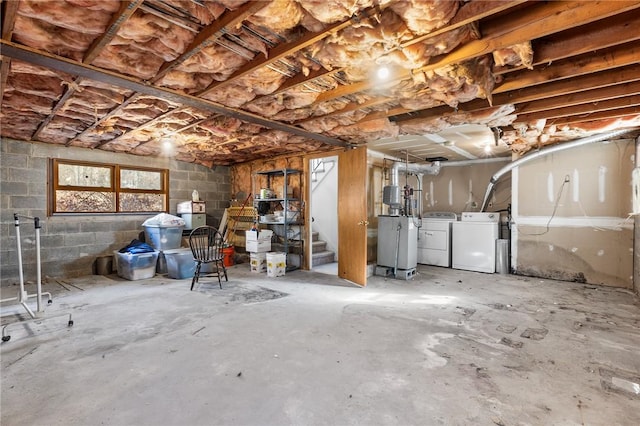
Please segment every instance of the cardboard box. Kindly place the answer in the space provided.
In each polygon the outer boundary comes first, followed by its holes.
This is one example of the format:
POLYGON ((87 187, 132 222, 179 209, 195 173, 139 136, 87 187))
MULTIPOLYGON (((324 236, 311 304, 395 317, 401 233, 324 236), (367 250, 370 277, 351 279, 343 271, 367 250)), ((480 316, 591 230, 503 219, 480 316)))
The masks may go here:
POLYGON ((246 243, 246 251, 249 252, 258 253, 269 252, 271 249, 271 241, 251 241, 247 240, 246 243))
POLYGON ((267 271, 266 253, 251 253, 250 258, 251 272, 254 272, 258 273, 267 271))
POLYGON ((284 276, 286 271, 286 253, 279 252, 266 253, 267 261, 267 277, 275 277, 284 276))
POLYGON ((177 214, 190 213, 205 213, 205 202, 201 201, 197 202, 190 201, 186 201, 177 204, 177 214))
POLYGON ((269 241, 270 242, 273 235, 273 230, 260 230, 259 232, 254 230, 249 230, 245 232, 246 242, 254 241, 263 242, 269 241))

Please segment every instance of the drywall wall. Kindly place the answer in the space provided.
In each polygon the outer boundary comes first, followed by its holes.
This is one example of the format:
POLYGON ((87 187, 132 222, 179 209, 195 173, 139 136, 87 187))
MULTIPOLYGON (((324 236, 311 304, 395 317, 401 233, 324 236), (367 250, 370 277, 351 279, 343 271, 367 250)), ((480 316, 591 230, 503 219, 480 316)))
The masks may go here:
MULTIPOLYGON (((190 200, 193 189, 198 190, 201 199, 207 202, 207 221, 215 226, 228 205, 231 187, 228 167, 218 167, 213 170, 198 165, 174 161, 166 158, 153 158, 48 144, 23 142, 9 139, 1 139, 1 152, 0 202, 1 210, 1 278, 3 286, 18 282, 17 248, 13 213, 40 217, 42 226, 41 239, 42 273, 51 277, 73 277, 92 273, 94 262, 97 256, 111 253, 127 244, 142 231, 141 224, 151 215, 80 215, 47 217, 47 199, 48 181, 47 166, 49 158, 58 158, 128 165, 139 165, 169 169, 170 181, 169 204, 171 213, 175 214, 177 202, 190 200)), ((21 220, 21 231, 25 280, 35 280, 35 246, 33 221, 21 220)))
POLYGON ((512 170, 513 191, 512 268, 519 274, 627 288, 633 288, 633 220, 628 216, 631 211, 631 171, 633 167, 634 144, 632 140, 597 143, 545 156, 512 170))
MULTIPOLYGON (((506 165, 508 161, 500 159, 487 161, 480 160, 470 164, 466 162, 448 164, 445 162, 438 175, 423 175, 423 211, 444 212, 454 212, 458 214, 464 211, 480 211, 483 199, 491 177, 499 170, 506 165)), ((509 173, 497 182, 486 211, 496 211, 507 208, 511 201, 511 183, 509 173)))

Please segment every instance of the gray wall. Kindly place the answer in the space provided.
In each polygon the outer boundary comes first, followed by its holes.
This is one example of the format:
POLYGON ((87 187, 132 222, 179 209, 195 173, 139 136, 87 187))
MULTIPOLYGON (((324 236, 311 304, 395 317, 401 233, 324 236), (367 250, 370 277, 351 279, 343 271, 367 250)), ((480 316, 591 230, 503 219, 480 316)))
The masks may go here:
MULTIPOLYGON (((142 231, 141 223, 153 215, 83 215, 47 217, 48 158, 57 158, 162 168, 170 169, 169 213, 175 214, 177 202, 190 200, 193 189, 198 190, 201 199, 206 201, 208 223, 217 226, 230 198, 230 176, 228 167, 217 167, 213 170, 199 165, 179 162, 166 158, 152 158, 80 148, 67 147, 50 144, 24 142, 8 139, 1 139, 0 210, 0 270, 2 287, 19 282, 16 236, 13 213, 29 216, 38 216, 41 220, 41 260, 43 277, 74 277, 93 273, 96 256, 111 253, 127 244, 142 231)), ((34 228, 32 220, 20 219, 20 227, 25 281, 36 281, 34 228)))

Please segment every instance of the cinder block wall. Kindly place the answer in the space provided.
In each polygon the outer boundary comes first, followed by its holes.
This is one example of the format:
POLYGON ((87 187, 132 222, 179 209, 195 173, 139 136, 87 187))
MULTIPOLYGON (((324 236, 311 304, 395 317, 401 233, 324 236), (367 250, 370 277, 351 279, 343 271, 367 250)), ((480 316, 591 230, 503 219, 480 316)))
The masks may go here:
MULTIPOLYGON (((170 169, 170 213, 175 214, 177 202, 190 200, 193 189, 198 191, 201 199, 206 202, 208 224, 217 225, 231 197, 230 173, 228 167, 217 167, 213 170, 203 166, 175 161, 167 158, 151 158, 80 148, 67 147, 50 144, 22 142, 10 139, 1 139, 0 174, 0 276, 2 287, 19 282, 16 236, 13 213, 41 218, 41 261, 43 277, 71 277, 92 274, 96 257, 119 249, 138 236, 143 229, 141 224, 152 215, 103 215, 59 216, 47 217, 48 158, 58 158, 128 165, 140 165, 170 169)), ((36 258, 34 225, 32 220, 20 219, 20 226, 24 276, 26 281, 36 281, 36 258)))

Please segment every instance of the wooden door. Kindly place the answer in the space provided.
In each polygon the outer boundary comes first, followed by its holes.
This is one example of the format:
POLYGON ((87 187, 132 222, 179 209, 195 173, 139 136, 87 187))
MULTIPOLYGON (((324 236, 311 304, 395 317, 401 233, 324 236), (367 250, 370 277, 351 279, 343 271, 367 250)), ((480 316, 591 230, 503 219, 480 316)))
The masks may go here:
POLYGON ((367 181, 367 151, 366 147, 340 152, 338 160, 338 270, 339 277, 350 281, 358 285, 365 286, 367 275, 367 181))

